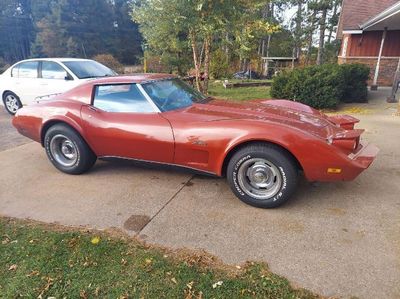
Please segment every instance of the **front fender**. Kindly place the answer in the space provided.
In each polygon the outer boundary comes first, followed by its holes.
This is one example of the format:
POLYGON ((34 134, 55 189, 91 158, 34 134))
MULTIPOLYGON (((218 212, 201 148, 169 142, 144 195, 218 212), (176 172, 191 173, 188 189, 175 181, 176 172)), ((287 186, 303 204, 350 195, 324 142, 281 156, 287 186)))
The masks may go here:
POLYGON ((218 175, 222 175, 224 166, 233 151, 239 147, 250 142, 267 142, 275 144, 286 150, 296 159, 303 170, 306 178, 310 181, 326 181, 346 179, 326 173, 328 168, 339 168, 346 169, 351 162, 348 156, 340 150, 334 146, 330 145, 327 141, 301 130, 280 124, 251 122, 245 126, 241 125, 241 130, 246 133, 231 140, 227 145, 223 153, 217 160, 216 166, 218 175))

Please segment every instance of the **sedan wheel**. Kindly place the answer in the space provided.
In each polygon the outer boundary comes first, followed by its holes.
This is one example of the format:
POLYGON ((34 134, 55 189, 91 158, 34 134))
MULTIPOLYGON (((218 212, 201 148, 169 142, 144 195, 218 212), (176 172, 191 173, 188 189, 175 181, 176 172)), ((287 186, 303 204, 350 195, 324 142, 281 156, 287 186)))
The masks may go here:
POLYGON ((22 106, 22 105, 19 98, 14 93, 10 92, 6 92, 3 97, 3 101, 6 109, 8 113, 12 114, 10 115, 15 115, 15 114, 19 108, 20 109, 22 106))

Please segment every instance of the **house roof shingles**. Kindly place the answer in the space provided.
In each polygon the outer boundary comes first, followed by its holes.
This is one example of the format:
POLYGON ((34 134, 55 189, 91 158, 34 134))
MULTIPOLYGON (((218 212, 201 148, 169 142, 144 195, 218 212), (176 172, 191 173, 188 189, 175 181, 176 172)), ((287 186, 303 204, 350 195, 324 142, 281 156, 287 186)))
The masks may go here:
POLYGON ((373 17, 399 1, 397 0, 343 0, 342 8, 342 12, 340 18, 338 28, 338 38, 341 38, 343 30, 356 30, 360 29, 360 25, 364 23, 373 17))

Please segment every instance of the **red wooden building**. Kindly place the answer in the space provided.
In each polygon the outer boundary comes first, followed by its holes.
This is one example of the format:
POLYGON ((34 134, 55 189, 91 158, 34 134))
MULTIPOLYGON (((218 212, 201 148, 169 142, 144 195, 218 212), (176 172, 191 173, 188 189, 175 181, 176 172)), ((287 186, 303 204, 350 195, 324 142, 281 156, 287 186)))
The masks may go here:
POLYGON ((338 38, 342 40, 341 47, 338 59, 338 63, 361 63, 371 67, 370 82, 371 87, 375 89, 378 85, 387 86, 392 86, 395 73, 400 65, 400 1, 396 0, 343 0, 342 12, 339 23, 338 32, 338 38))

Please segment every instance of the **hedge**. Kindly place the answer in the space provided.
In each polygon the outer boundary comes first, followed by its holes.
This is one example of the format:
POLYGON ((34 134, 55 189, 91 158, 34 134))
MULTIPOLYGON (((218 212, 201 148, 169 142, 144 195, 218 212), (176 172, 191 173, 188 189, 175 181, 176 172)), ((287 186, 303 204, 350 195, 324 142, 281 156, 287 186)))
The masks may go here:
POLYGON ((289 72, 284 72, 275 77, 272 84, 271 91, 272 97, 294 100, 308 105, 318 109, 325 108, 335 108, 341 102, 362 102, 366 100, 367 92, 367 83, 369 72, 369 68, 360 64, 339 65, 333 64, 328 64, 319 66, 311 66, 303 68, 299 68, 289 72))

